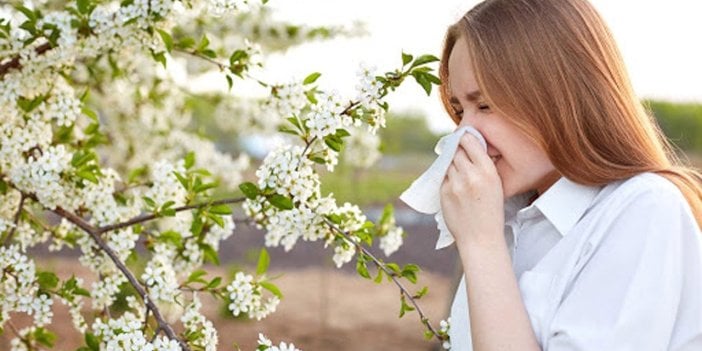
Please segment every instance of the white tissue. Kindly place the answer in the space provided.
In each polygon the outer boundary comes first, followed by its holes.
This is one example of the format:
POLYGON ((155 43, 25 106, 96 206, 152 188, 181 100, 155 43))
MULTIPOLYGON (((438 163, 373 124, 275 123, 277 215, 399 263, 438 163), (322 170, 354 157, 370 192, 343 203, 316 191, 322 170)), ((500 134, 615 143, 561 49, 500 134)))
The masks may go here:
POLYGON ((485 150, 487 150, 487 145, 485 139, 475 128, 469 126, 465 126, 458 129, 452 133, 441 138, 436 144, 435 151, 439 156, 426 171, 410 185, 410 187, 401 194, 400 199, 415 210, 422 213, 429 214, 435 214, 435 218, 439 232, 439 238, 436 244, 436 249, 442 249, 452 244, 454 239, 447 227, 441 212, 440 195, 440 188, 449 167, 452 161, 459 144, 460 140, 464 133, 469 133, 475 136, 479 141, 485 150))

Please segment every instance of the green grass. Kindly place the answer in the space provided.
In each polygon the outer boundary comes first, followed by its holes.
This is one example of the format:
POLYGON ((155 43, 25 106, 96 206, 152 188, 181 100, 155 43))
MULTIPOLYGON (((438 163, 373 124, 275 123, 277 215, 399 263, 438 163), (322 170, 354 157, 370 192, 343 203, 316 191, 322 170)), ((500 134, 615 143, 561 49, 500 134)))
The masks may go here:
POLYGON ((338 167, 334 173, 323 172, 321 178, 323 195, 333 192, 338 204, 349 202, 364 207, 371 205, 380 205, 396 201, 400 195, 426 168, 432 161, 431 156, 417 155, 396 160, 396 164, 387 168, 377 165, 365 170, 354 170, 347 167, 338 167))

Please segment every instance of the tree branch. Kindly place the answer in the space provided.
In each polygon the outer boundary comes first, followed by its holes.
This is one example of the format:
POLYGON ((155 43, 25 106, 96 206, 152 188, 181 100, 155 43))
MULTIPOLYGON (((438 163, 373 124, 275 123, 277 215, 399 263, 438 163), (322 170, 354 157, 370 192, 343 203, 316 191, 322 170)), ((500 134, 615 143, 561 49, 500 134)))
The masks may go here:
MULTIPOLYGON (((96 234, 102 234, 106 232, 124 228, 136 224, 144 222, 158 218, 161 218, 161 216, 157 214, 149 214, 136 217, 128 221, 96 228, 96 234)), ((179 212, 203 207, 212 205, 229 204, 242 202, 247 199, 244 197, 238 198, 224 199, 216 201, 196 204, 192 205, 182 206, 174 209, 175 212, 179 212)))
POLYGON ((178 337, 170 325, 166 322, 158 308, 148 295, 141 284, 137 280, 130 270, 123 263, 116 254, 100 236, 99 230, 80 217, 59 207, 57 207, 53 212, 67 219, 85 231, 108 256, 135 289, 146 305, 152 312, 158 323, 158 327, 163 330, 170 339, 178 341, 183 350, 190 351, 189 346, 182 340, 178 337))
POLYGON ((20 202, 16 213, 14 219, 14 228, 13 226, 4 241, 4 245, 6 245, 10 243, 12 238, 13 237, 18 225, 19 225, 19 222, 23 208, 26 197, 24 193, 20 192, 21 198, 20 197, 20 202))
POLYGON ((431 324, 428 317, 424 313, 421 307, 415 299, 397 278, 396 274, 385 265, 382 261, 377 258, 365 248, 363 246, 351 239, 350 235, 341 229, 328 219, 325 216, 324 220, 333 230, 344 237, 347 241, 355 246, 361 252, 371 258, 376 267, 385 272, 387 276, 389 276, 398 287, 403 295, 410 301, 418 313, 421 321, 438 340, 444 341, 446 338, 437 332, 435 328, 431 324))
MULTIPOLYGON (((21 69, 22 67, 20 63, 20 55, 14 57, 9 61, 3 64, 0 64, 0 78, 4 77, 4 75, 8 73, 10 69, 21 69)), ((35 50, 37 55, 40 55, 53 48, 50 41, 39 46, 35 50)))

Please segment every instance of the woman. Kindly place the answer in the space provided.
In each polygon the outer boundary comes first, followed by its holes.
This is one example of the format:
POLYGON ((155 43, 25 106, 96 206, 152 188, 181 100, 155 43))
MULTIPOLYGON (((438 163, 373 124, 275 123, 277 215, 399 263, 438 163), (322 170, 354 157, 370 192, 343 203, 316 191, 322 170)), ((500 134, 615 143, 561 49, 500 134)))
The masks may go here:
POLYGON ((453 350, 677 350, 702 350, 702 192, 700 175, 677 159, 655 123, 634 94, 615 43, 601 17, 586 0, 487 0, 477 5, 448 30, 440 68, 442 101, 457 126, 472 125, 487 139, 487 154, 472 135, 464 135, 441 187, 441 204, 445 221, 455 238, 465 274, 452 305, 451 341, 453 350))

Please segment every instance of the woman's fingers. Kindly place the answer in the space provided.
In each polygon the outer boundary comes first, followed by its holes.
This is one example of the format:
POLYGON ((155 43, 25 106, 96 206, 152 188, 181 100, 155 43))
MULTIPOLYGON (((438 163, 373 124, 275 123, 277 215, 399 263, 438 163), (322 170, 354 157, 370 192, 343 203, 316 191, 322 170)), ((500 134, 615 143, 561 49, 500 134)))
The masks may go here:
POLYGON ((468 133, 467 133, 461 137, 460 142, 460 147, 463 151, 472 164, 474 164, 480 168, 484 168, 488 166, 488 165, 492 165, 492 161, 476 137, 468 133))

